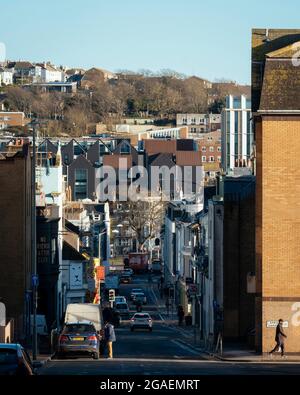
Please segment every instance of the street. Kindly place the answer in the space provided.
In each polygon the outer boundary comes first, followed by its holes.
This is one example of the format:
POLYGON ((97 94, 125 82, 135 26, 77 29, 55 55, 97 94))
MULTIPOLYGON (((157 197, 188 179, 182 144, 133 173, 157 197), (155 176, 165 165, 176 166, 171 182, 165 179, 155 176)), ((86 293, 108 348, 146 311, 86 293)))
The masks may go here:
MULTIPOLYGON (((134 277, 133 283, 120 286, 120 295, 125 295, 128 301, 131 288, 142 287, 147 297, 147 305, 143 306, 143 312, 149 312, 153 320, 153 333, 146 330, 136 330, 131 333, 128 320, 123 320, 120 327, 115 329, 117 340, 114 344, 114 360, 108 360, 102 356, 99 361, 88 358, 68 357, 62 360, 54 358, 45 364, 39 371, 39 375, 112 375, 116 374, 123 375, 202 375, 262 375, 299 374, 299 365, 295 363, 278 364, 269 362, 263 363, 244 363, 224 362, 207 359, 207 355, 201 353, 191 346, 183 342, 181 332, 173 326, 169 326, 164 309, 158 306, 158 290, 156 282, 148 283, 147 276, 138 275, 134 277)), ((132 315, 136 311, 134 305, 130 302, 130 308, 132 315)))

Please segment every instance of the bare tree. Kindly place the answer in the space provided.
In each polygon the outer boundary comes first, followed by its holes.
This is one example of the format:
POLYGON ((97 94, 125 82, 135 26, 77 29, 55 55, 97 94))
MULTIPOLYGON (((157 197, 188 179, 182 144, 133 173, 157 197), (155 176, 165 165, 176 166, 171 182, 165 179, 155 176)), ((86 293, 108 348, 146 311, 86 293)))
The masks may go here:
POLYGON ((138 249, 142 250, 146 242, 156 238, 160 230, 163 221, 165 209, 165 203, 160 200, 139 200, 137 201, 128 201, 127 206, 127 215, 125 215, 125 220, 127 220, 130 227, 135 234, 138 242, 138 249))

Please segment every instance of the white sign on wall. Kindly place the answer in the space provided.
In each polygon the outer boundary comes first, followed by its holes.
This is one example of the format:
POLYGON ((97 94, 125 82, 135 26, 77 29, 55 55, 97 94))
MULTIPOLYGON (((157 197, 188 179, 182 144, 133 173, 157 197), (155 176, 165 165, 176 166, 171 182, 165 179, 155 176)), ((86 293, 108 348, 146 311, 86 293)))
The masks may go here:
POLYGON ((70 289, 82 289, 83 285, 83 276, 82 263, 73 263, 75 264, 70 264, 70 289))
MULTIPOLYGON (((269 320, 271 321, 267 321, 266 324, 267 328, 276 328, 278 324, 278 320, 269 320)), ((288 321, 283 321, 283 328, 288 328, 288 321)))

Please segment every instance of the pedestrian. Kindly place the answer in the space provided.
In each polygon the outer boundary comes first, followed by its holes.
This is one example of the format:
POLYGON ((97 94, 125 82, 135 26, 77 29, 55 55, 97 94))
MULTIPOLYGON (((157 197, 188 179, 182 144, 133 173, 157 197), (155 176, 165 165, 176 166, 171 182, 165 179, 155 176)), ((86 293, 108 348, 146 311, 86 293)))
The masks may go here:
POLYGON ((107 347, 108 353, 108 359, 112 359, 113 357, 113 347, 112 343, 116 341, 115 331, 114 330, 114 326, 108 321, 106 321, 105 324, 104 331, 105 335, 105 339, 107 347))
POLYGON ((287 337, 283 329, 283 320, 281 319, 279 319, 278 324, 276 328, 276 333, 275 337, 276 345, 273 350, 269 353, 271 357, 274 352, 278 352, 281 347, 281 355, 282 359, 284 357, 285 347, 285 340, 287 337))
POLYGON ((183 305, 178 305, 177 310, 178 321, 178 325, 181 326, 183 322, 183 320, 185 313, 184 315, 184 310, 182 306, 183 305))

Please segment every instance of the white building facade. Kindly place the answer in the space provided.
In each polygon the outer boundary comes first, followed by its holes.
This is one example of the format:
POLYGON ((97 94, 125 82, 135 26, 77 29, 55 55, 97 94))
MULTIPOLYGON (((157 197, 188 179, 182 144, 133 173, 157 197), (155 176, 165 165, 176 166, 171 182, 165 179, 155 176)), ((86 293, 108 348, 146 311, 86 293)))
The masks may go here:
POLYGON ((237 168, 247 168, 251 167, 250 161, 253 149, 253 135, 251 117, 251 99, 250 99, 243 95, 239 96, 234 96, 230 95, 226 97, 226 105, 222 112, 222 167, 227 174, 231 174, 237 168))

